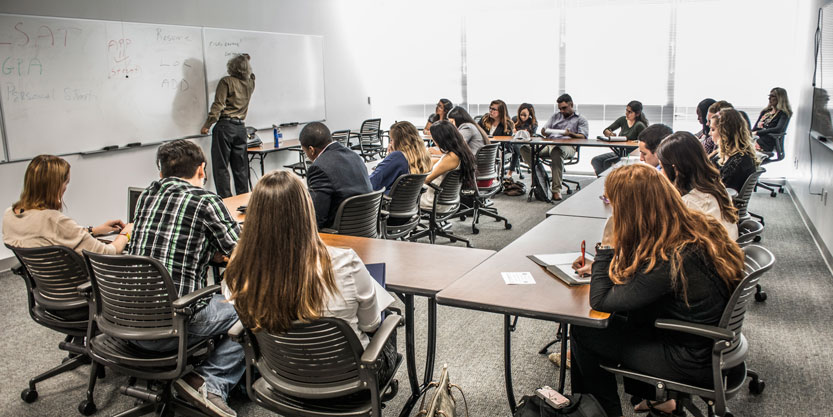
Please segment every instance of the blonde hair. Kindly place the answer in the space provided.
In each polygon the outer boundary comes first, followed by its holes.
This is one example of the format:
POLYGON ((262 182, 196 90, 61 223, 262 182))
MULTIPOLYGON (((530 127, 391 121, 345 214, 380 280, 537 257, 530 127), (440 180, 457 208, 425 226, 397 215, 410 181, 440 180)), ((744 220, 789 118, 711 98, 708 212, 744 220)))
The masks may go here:
POLYGON ((701 252, 701 257, 712 264, 717 274, 731 292, 742 279, 744 272, 744 254, 737 244, 729 238, 727 231, 716 219, 686 207, 674 185, 655 168, 643 164, 633 164, 614 169, 605 181, 605 192, 613 209, 613 236, 614 256, 608 271, 611 280, 617 284, 628 283, 638 272, 649 273, 660 260, 670 262, 670 286, 680 293, 687 304, 687 279, 683 270, 683 248, 688 247, 701 252))
POLYGON ((415 126, 411 122, 403 121, 392 125, 389 133, 393 149, 403 153, 409 165, 409 172, 412 174, 421 174, 429 172, 432 168, 430 156, 415 126))
MULTIPOLYGON (((776 87, 771 90, 771 93, 775 95, 777 103, 776 102, 775 109, 785 113, 788 117, 792 117, 792 111, 789 102, 786 90, 780 87, 776 87)), ((774 108, 769 104, 762 112, 767 112, 772 110, 774 108)))
POLYGON ((265 330, 271 333, 279 333, 288 330, 294 320, 311 321, 320 317, 328 298, 339 294, 329 253, 318 233, 312 201, 300 178, 288 171, 274 171, 261 178, 254 188, 248 206, 245 228, 225 272, 225 279, 240 318, 245 325, 253 331, 265 330))
POLYGON ((70 165, 67 161, 57 156, 49 155, 38 155, 27 166, 24 177, 24 185, 19 200, 13 204, 13 210, 43 210, 47 209, 62 210, 63 206, 63 197, 61 193, 63 186, 69 179, 70 165))
POLYGON ((749 129, 747 122, 738 111, 732 108, 723 108, 714 115, 712 119, 716 121, 716 129, 720 137, 718 149, 721 163, 723 163, 731 157, 737 154, 745 154, 755 159, 755 154, 749 129))

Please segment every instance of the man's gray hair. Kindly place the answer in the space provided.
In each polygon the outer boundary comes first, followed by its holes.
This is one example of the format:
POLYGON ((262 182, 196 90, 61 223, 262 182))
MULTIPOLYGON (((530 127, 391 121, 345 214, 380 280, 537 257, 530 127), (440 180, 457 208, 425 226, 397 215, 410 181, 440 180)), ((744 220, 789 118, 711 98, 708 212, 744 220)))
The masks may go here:
POLYGON ((227 66, 227 71, 229 75, 246 80, 248 80, 252 73, 251 67, 249 62, 250 58, 249 54, 244 53, 235 56, 228 61, 227 66))

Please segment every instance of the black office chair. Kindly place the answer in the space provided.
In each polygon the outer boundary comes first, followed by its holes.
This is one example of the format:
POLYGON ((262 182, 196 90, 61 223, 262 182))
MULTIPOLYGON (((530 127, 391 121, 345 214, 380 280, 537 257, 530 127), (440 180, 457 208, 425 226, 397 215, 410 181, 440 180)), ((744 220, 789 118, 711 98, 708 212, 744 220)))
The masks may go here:
POLYGON ((439 186, 430 183, 426 185, 436 190, 431 210, 427 210, 421 207, 422 212, 428 212, 423 215, 423 219, 427 218, 428 222, 427 225, 420 223, 420 225, 424 230, 412 233, 408 240, 413 241, 428 236, 430 243, 435 243, 436 237, 439 236, 447 238, 453 243, 459 240, 466 243, 466 247, 472 247, 470 241, 461 237, 455 235, 448 230, 451 226, 447 221, 453 217, 457 217, 457 214, 461 206, 461 195, 462 181, 460 169, 455 169, 447 173, 439 186))
POLYGON ((755 242, 761 242, 761 236, 764 230, 764 225, 751 218, 748 218, 738 223, 738 237, 736 241, 741 247, 749 245, 755 242))
POLYGON ((472 197, 472 207, 465 209, 458 213, 462 220, 465 220, 465 216, 472 215, 472 232, 477 235, 480 231, 476 226, 481 215, 492 217, 497 221, 503 221, 506 229, 511 229, 512 226, 505 217, 499 215, 497 209, 493 207, 486 207, 486 201, 491 198, 501 190, 502 185, 498 179, 498 175, 496 165, 496 160, 499 144, 491 144, 483 147, 477 152, 476 159, 477 163, 476 176, 476 181, 490 181, 489 185, 483 187, 477 186, 472 197))
POLYGON ((737 208, 738 212, 739 223, 751 217, 758 219, 763 226, 764 222, 763 217, 748 211, 748 207, 752 194, 760 176, 766 171, 763 167, 759 167, 756 171, 749 175, 741 188, 733 199, 733 205, 737 208))
MULTIPOLYGON (((12 271, 21 276, 26 284, 29 314, 36 323, 65 335, 64 340, 58 344, 58 348, 68 352, 68 356, 57 366, 31 379, 28 388, 21 392, 21 399, 29 404, 38 399, 37 383, 71 370, 91 362, 84 348, 84 338, 87 334, 89 311, 86 300, 78 291, 78 286, 89 282, 86 267, 81 257, 71 249, 61 246, 51 246, 35 248, 20 248, 6 245, 21 263, 21 267, 12 271)), ((103 377, 103 369, 99 371, 91 369, 89 392, 93 392, 96 376, 103 377)), ((90 415, 96 412, 95 404, 78 409, 84 415, 90 415)))
POLYGON ((382 224, 381 228, 383 239, 403 239, 415 229, 419 223, 420 217, 419 200, 428 174, 406 174, 400 176, 394 183, 388 196, 383 197, 381 214, 382 224))
POLYGON ((275 335, 263 330, 253 334, 239 322, 228 332, 232 338, 243 345, 246 358, 246 388, 250 399, 262 407, 288 417, 382 416, 382 393, 395 383, 393 377, 402 361, 402 355, 398 353, 394 371, 388 381, 379 381, 377 365, 385 342, 394 336, 397 325, 403 321, 400 315, 388 315, 365 349, 350 326, 341 319, 324 317, 309 323, 295 322, 289 331, 275 335), (255 379, 255 369, 259 372, 260 378, 255 379))
POLYGON ((332 140, 337 142, 346 147, 350 148, 350 129, 346 130, 338 130, 331 133, 332 140))
POLYGON ((350 149, 359 151, 359 153, 366 162, 375 159, 375 155, 384 155, 385 149, 382 143, 380 127, 381 123, 381 119, 377 118, 365 120, 362 124, 359 132, 350 132, 350 139, 355 138, 359 141, 356 145, 352 145, 350 149))
MULTIPOLYGON (((173 282, 166 268, 158 261, 149 257, 125 255, 101 255, 84 251, 91 282, 85 289, 92 315, 88 333, 87 354, 93 359, 95 368, 104 365, 130 377, 128 383, 120 388, 121 393, 138 399, 136 406, 118 415, 122 417, 143 415, 154 411, 162 415, 173 415, 173 411, 190 416, 204 416, 202 412, 186 402, 171 395, 171 386, 173 382, 191 371, 214 350, 216 340, 211 338, 195 342, 188 339, 187 323, 194 310, 196 302, 219 291, 219 285, 206 287, 179 298, 173 282), (177 349, 163 352, 142 349, 128 340, 155 340, 178 339, 177 349), (139 386, 136 379, 147 380, 146 386, 139 386)), ((87 398, 82 404, 93 404, 92 392, 88 392, 87 398)))
MULTIPOLYGON (((566 177, 562 175, 562 187, 566 188, 566 192, 569 196, 573 191, 569 185, 570 184, 574 184, 576 192, 581 189, 580 183, 577 181, 566 179, 566 177)), ((563 173, 566 173, 566 166, 578 164, 580 160, 580 151, 581 147, 576 147, 576 153, 571 157, 563 160, 563 164, 565 168, 563 173)), ((551 166, 550 157, 541 157, 542 161, 545 161, 545 166, 551 166)))
POLYGON ((326 233, 346 235, 362 237, 377 238, 380 234, 380 215, 381 203, 384 193, 384 189, 372 192, 353 196, 342 201, 336 212, 334 221, 331 227, 320 230, 322 233, 326 233))
MULTIPOLYGON (((767 164, 780 161, 785 158, 784 143, 786 133, 786 129, 790 120, 788 119, 783 132, 769 134, 775 139, 774 156, 772 153, 768 154, 766 159, 762 161, 762 164, 767 164)), ((769 182, 759 181, 755 191, 757 191, 757 187, 760 187, 769 190, 771 197, 776 197, 778 193, 783 193, 784 191, 785 184, 778 184, 769 182)))
MULTIPOLYGON (((748 245, 743 247, 743 249, 746 255, 745 262, 745 270, 747 274, 756 273, 759 275, 771 269, 775 261, 774 256, 770 251, 759 245, 748 245)), ((767 298, 767 294, 763 290, 760 281, 756 285, 755 299, 759 302, 764 302, 767 298)))
POLYGON ((699 417, 703 417, 702 412, 692 403, 692 396, 698 396, 706 402, 709 416, 733 416, 727 405, 727 400, 735 396, 743 386, 747 377, 751 378, 749 389, 751 393, 757 395, 763 392, 765 384, 755 371, 747 368, 746 359, 748 351, 748 343, 742 332, 742 327, 749 301, 762 274, 771 268, 774 262, 771 253, 759 246, 748 246, 743 250, 746 254, 746 276, 734 291, 717 326, 699 324, 667 319, 657 319, 654 326, 667 332, 677 332, 700 336, 714 341, 711 364, 713 387, 703 387, 660 378, 623 368, 621 365, 609 366, 602 365, 602 368, 617 375, 650 384, 656 389, 656 400, 676 399, 677 405, 676 415, 685 415, 685 410, 699 417))

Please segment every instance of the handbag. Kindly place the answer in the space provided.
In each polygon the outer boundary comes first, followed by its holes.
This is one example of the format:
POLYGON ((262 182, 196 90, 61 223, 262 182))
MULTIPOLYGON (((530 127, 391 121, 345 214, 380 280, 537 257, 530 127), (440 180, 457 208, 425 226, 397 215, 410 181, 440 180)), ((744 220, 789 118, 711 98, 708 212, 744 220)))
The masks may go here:
POLYGON ((557 417, 561 416, 578 417, 608 417, 598 401, 592 395, 586 394, 574 394, 572 395, 564 395, 570 400, 570 404, 563 408, 559 409, 554 408, 548 404, 542 399, 535 395, 527 395, 522 398, 513 416, 514 417, 557 417))
POLYGON ((457 385, 450 383, 448 372, 448 365, 444 363, 439 380, 429 383, 425 394, 420 405, 420 410, 417 416, 436 417, 457 417, 456 404, 451 391, 452 388, 456 388, 462 396, 465 408, 465 417, 468 417, 468 406, 462 389, 457 385), (434 387, 433 395, 427 409, 425 407, 427 392, 434 387))

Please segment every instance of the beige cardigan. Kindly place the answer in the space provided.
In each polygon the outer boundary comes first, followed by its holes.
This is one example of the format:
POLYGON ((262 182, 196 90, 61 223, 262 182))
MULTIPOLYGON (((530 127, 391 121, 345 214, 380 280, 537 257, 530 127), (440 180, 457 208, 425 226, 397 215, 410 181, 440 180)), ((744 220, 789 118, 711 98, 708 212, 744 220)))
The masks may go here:
POLYGON ((113 245, 103 243, 95 238, 83 227, 59 211, 55 210, 26 210, 20 214, 15 214, 11 207, 4 212, 2 226, 3 242, 9 246, 28 248, 55 245, 65 246, 81 254, 83 249, 91 252, 107 254, 115 254, 116 250, 113 245))

